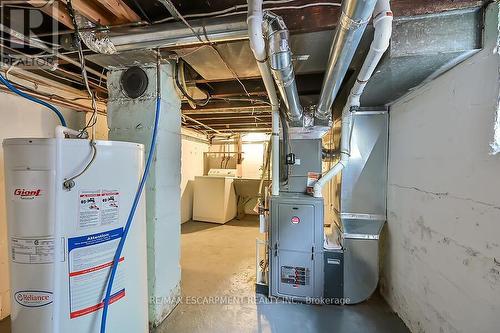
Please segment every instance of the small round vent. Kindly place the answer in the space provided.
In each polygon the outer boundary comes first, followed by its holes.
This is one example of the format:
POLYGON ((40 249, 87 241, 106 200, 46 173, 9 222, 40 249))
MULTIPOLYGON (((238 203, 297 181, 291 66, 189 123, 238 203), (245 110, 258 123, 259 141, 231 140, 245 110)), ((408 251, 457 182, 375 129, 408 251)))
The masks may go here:
POLYGON ((128 97, 134 99, 139 97, 143 95, 147 88, 148 84, 148 78, 146 72, 141 68, 137 66, 133 66, 135 67, 131 67, 124 72, 121 77, 121 85, 124 92, 128 97))

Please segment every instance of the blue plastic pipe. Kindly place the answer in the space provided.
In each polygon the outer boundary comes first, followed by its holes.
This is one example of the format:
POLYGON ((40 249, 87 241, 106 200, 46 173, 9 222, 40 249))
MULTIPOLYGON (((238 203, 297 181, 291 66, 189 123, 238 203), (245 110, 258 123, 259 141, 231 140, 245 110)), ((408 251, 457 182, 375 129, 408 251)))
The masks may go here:
POLYGON ((149 174, 149 170, 151 165, 156 145, 158 128, 161 106, 161 99, 158 95, 156 102, 156 108, 153 133, 152 135, 149 153, 147 159, 145 168, 130 211, 119 243, 115 253, 111 268, 111 272, 109 278, 105 295, 101 322, 100 332, 105 333, 108 308, 113 284, 119 261, 126 239, 127 235, 132 224, 136 209, 149 174))
POLYGON ((2 75, 0 73, 0 82, 2 82, 8 89, 22 97, 23 97, 33 102, 37 103, 46 107, 53 111, 56 114, 60 121, 62 126, 66 127, 67 125, 63 115, 62 114, 57 108, 50 104, 46 102, 35 97, 29 95, 23 92, 18 89, 2 75))

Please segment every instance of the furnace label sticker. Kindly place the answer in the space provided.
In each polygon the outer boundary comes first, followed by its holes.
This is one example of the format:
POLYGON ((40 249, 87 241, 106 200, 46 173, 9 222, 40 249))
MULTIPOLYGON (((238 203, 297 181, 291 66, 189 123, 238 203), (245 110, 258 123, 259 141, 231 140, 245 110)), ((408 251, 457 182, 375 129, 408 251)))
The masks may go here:
POLYGON ((118 222, 119 214, 119 197, 120 195, 118 190, 87 190, 79 192, 79 213, 78 228, 83 229, 106 225, 111 225, 118 222))
MULTIPOLYGON (((119 228, 110 231, 87 235, 68 239, 68 250, 70 309, 70 319, 77 318, 99 310, 103 307, 103 302, 109 274, 115 252, 123 232, 123 228, 119 228)), ((113 284, 110 302, 111 304, 125 297, 125 282, 126 274, 124 270, 124 256, 119 261, 118 267, 113 284)))
POLYGON ((41 238, 29 238, 11 237, 11 256, 13 262, 24 264, 40 264, 53 263, 55 253, 54 238, 49 237, 41 238))
POLYGON ((98 226, 100 223, 101 197, 101 190, 95 191, 80 191, 79 196, 79 217, 78 228, 85 228, 98 226))
POLYGON ((320 177, 320 173, 314 172, 308 172, 307 175, 307 193, 311 194, 312 193, 313 193, 314 184, 318 181, 320 177))
POLYGON ((302 267, 281 266, 281 283, 287 284, 291 284, 295 288, 302 286, 309 285, 309 269, 302 267))
POLYGON ((101 209, 101 225, 109 225, 118 222, 119 204, 119 192, 115 190, 103 190, 101 194, 101 198, 102 204, 101 209))

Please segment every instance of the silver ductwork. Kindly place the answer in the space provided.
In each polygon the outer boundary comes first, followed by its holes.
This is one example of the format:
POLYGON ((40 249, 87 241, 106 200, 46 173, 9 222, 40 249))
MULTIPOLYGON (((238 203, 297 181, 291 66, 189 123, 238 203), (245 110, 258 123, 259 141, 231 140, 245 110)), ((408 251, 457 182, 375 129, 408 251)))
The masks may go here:
POLYGON ((281 96, 285 104, 289 120, 294 124, 300 123, 303 115, 303 109, 300 103, 295 77, 292 59, 292 53, 289 44, 289 32, 282 18, 271 12, 264 13, 264 32, 268 40, 267 47, 268 61, 274 78, 277 84, 281 96))
POLYGON ((141 27, 117 29, 109 33, 109 38, 115 47, 119 52, 131 50, 164 47, 194 46, 211 42, 216 43, 248 39, 248 27, 246 22, 240 18, 228 17, 218 18, 200 19, 188 21, 196 34, 182 22, 178 22, 158 24, 146 27, 141 27), (197 38, 201 36, 202 42, 197 38))
POLYGON ((342 3, 342 11, 331 48, 329 60, 322 87, 316 113, 316 117, 320 119, 329 119, 331 115, 331 108, 340 88, 342 82, 346 74, 366 27, 373 12, 376 0, 344 0, 342 3))
MULTIPOLYGON (((228 17, 216 18, 200 19, 189 21, 191 26, 196 34, 182 22, 165 23, 148 26, 129 27, 115 28, 111 31, 99 29, 96 26, 96 31, 81 31, 82 39, 89 48, 99 53, 103 53, 120 52, 143 49, 154 49, 160 47, 170 47, 193 46, 207 44, 211 42, 218 43, 248 39, 248 27, 246 22, 240 18, 228 17)), ((86 24, 85 27, 92 28, 86 24)))

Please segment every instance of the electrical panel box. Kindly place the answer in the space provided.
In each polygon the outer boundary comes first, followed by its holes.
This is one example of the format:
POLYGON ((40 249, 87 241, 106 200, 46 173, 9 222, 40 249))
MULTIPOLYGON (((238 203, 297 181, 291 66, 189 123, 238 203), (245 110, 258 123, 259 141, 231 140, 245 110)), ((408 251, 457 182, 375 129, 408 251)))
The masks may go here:
POLYGON ((300 193, 281 193, 281 195, 271 198, 271 222, 270 243, 271 249, 270 253, 271 283, 271 296, 305 300, 309 298, 322 298, 323 292, 323 199, 313 197, 300 193))

